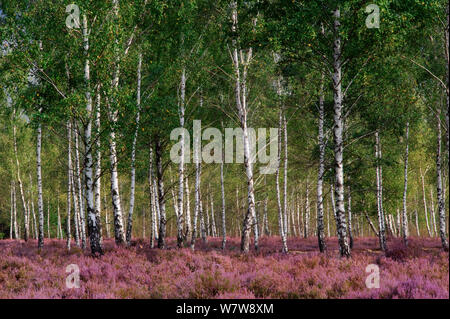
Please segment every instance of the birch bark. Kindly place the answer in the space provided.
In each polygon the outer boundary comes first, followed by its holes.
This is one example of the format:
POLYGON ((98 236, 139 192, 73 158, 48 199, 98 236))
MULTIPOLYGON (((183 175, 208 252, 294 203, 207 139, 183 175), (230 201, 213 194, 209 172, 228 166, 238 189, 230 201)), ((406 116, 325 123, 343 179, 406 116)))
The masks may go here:
POLYGON ((128 245, 132 244, 131 243, 132 231, 133 221, 133 217, 135 198, 135 188, 136 170, 135 166, 136 156, 136 146, 139 129, 140 118, 141 106, 141 77, 142 57, 142 53, 139 53, 137 71, 137 99, 136 103, 138 108, 136 118, 136 126, 135 130, 132 144, 131 163, 131 173, 130 194, 130 198, 128 218, 126 233, 126 240, 128 245))
MULTIPOLYGON (((83 36, 85 60, 84 77, 86 89, 85 93, 86 103, 86 119, 84 130, 84 147, 85 151, 84 160, 84 176, 87 214, 87 222, 89 239, 91 250, 91 254, 95 256, 104 254, 101 244, 101 238, 100 234, 101 230, 100 223, 100 217, 95 210, 94 201, 94 187, 93 183, 94 179, 93 172, 93 162, 92 123, 92 98, 90 88, 90 71, 89 48, 89 38, 87 20, 86 15, 83 15, 83 36)), ((84 248, 86 243, 85 234, 84 210, 81 209, 82 243, 82 248, 84 248)), ((78 148, 76 151, 76 158, 78 158, 78 148)), ((79 175, 78 174, 79 184, 81 184, 79 175)), ((77 159, 77 171, 79 164, 77 159)), ((79 190, 81 195, 81 187, 79 190)), ((82 203, 82 198, 79 199, 82 203)), ((80 208, 84 207, 81 204, 80 208)))
POLYGON ((37 129, 36 155, 37 171, 37 177, 38 199, 38 215, 39 221, 38 244, 38 250, 42 249, 44 245, 44 221, 43 200, 42 181, 41 160, 41 156, 42 134, 42 128, 41 123, 39 123, 37 129))
POLYGON ((439 233, 441 238, 442 246, 445 251, 449 251, 449 246, 448 241, 446 235, 446 224, 445 207, 445 203, 442 192, 442 167, 441 148, 442 140, 441 136, 442 136, 440 120, 440 108, 436 114, 437 120, 437 149, 436 156, 437 178, 437 199, 438 203, 439 225, 439 233))
POLYGON ((341 60, 342 56, 340 29, 340 9, 338 8, 333 11, 334 21, 334 33, 333 64, 333 76, 332 74, 334 97, 334 138, 335 180, 336 210, 336 215, 338 227, 338 238, 341 256, 350 257, 351 254, 349 245, 347 240, 345 211, 344 202, 344 175, 343 152, 343 128, 342 105, 342 64, 341 60))
MULTIPOLYGON (((324 83, 324 74, 322 71, 321 78, 319 94, 319 109, 318 134, 319 156, 318 178, 317 183, 317 196, 318 228, 317 232, 318 236, 318 240, 319 250, 322 253, 326 251, 326 246, 324 230, 324 216, 323 193, 323 178, 325 170, 325 152, 324 129, 324 95, 323 91, 324 83)), ((329 222, 328 224, 328 234, 329 232, 329 222)))
POLYGON ((241 48, 240 53, 241 62, 239 61, 238 52, 237 34, 238 18, 237 2, 233 1, 231 4, 232 14, 232 31, 233 35, 232 48, 233 46, 232 59, 235 79, 235 91, 236 107, 238 112, 240 124, 243 132, 244 158, 244 165, 247 178, 248 208, 244 218, 241 240, 241 252, 245 253, 249 252, 251 225, 256 216, 254 191, 253 168, 250 150, 249 137, 247 122, 248 111, 247 104, 247 89, 246 84, 248 67, 252 59, 252 48, 248 49, 246 55, 241 48), (243 67, 242 82, 240 76, 240 63, 243 67))
POLYGON ((158 205, 160 214, 159 219, 159 227, 158 244, 158 248, 165 249, 166 245, 165 239, 166 235, 166 217, 165 198, 165 194, 163 178, 162 150, 161 140, 158 136, 155 141, 155 147, 156 167, 158 199, 158 205))
POLYGON ((406 126, 405 140, 406 144, 404 162, 404 184, 403 199, 402 222, 402 235, 403 241, 406 247, 408 244, 408 237, 409 235, 407 217, 407 196, 408 174, 408 167, 409 145, 409 121, 408 123, 407 121, 406 126))
POLYGON ((377 208, 379 227, 379 241, 381 250, 384 251, 386 250, 386 241, 385 226, 384 228, 385 222, 384 213, 382 207, 382 195, 381 172, 381 167, 380 163, 381 157, 381 150, 379 134, 378 129, 375 133, 375 147, 376 169, 376 178, 377 200, 377 208))

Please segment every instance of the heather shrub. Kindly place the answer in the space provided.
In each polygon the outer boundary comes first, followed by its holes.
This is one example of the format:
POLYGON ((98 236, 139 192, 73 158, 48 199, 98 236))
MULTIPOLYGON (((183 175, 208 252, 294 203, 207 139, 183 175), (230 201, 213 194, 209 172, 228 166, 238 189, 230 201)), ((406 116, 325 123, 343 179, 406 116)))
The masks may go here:
POLYGON ((69 253, 65 248, 65 241, 47 240, 43 250, 38 255, 35 241, 31 240, 27 243, 9 240, 0 241, 0 298, 56 298, 67 299, 104 298, 224 298, 232 299, 249 298, 417 298, 448 298, 449 282, 448 253, 441 250, 439 239, 412 239, 409 250, 403 250, 400 240, 390 240, 390 250, 386 257, 377 249, 378 245, 376 238, 356 238, 351 260, 339 258, 337 242, 335 238, 328 239, 329 251, 325 254, 318 253, 316 238, 289 238, 291 251, 288 255, 280 254, 281 244, 278 237, 262 237, 259 253, 251 252, 245 257, 239 253, 239 238, 228 238, 227 251, 221 251, 221 238, 210 238, 206 244, 200 241, 195 253, 188 248, 175 249, 176 241, 171 238, 167 241, 169 250, 151 249, 146 241, 136 240, 131 247, 116 247, 113 240, 104 240, 105 255, 100 258, 92 258, 88 253, 74 247, 69 253), (380 269, 380 289, 368 289, 365 285, 367 265, 376 263, 380 269), (68 264, 77 264, 80 270, 80 289, 68 289, 65 284, 67 274, 65 270, 68 264))
POLYGON ((423 250, 421 246, 415 241, 409 241, 407 248, 401 240, 396 239, 391 241, 387 247, 386 253, 386 257, 390 258, 397 261, 404 261, 411 258, 420 258, 423 254, 423 250))

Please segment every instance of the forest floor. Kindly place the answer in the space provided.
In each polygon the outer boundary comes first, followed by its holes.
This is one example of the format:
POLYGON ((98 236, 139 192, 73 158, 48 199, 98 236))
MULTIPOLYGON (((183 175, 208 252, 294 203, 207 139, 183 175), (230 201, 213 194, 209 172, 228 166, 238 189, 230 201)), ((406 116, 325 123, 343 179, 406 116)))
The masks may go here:
POLYGON ((38 254, 36 240, 28 241, 0 240, 0 298, 229 298, 449 298, 449 254, 441 249, 439 240, 430 238, 411 238, 409 249, 404 249, 399 239, 390 239, 388 243, 389 250, 386 256, 379 250, 377 238, 356 238, 351 260, 339 258, 336 238, 327 238, 328 254, 320 254, 317 250, 316 238, 290 238, 288 242, 290 252, 287 256, 280 253, 281 245, 278 237, 263 237, 260 242, 260 251, 244 256, 239 253, 239 238, 229 238, 226 252, 220 251, 221 239, 211 237, 205 245, 200 239, 194 253, 189 248, 175 249, 175 239, 168 239, 168 250, 151 249, 147 240, 135 240, 131 247, 116 247, 112 239, 104 240, 105 255, 96 259, 76 247, 67 253, 64 240, 46 240, 44 249, 38 254), (66 267, 71 264, 77 265, 80 271, 80 288, 66 288, 66 280, 72 271, 66 272, 66 267), (370 273, 366 273, 366 267, 371 264, 379 266, 380 288, 367 288, 366 281, 370 273))

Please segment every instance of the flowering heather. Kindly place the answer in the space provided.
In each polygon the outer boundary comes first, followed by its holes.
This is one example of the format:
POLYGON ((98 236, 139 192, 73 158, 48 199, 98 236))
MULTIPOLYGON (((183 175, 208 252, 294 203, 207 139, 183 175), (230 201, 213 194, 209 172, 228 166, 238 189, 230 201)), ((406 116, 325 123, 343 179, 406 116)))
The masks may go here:
POLYGON ((112 240, 104 240, 105 255, 100 258, 92 258, 88 253, 76 248, 67 253, 64 241, 46 240, 44 249, 38 254, 35 241, 31 240, 27 243, 9 240, 0 241, 0 298, 225 298, 229 299, 248 298, 449 298, 449 254, 441 250, 439 239, 411 239, 410 248, 404 249, 398 239, 388 241, 389 250, 385 256, 377 247, 377 238, 357 238, 351 259, 339 259, 336 238, 328 239, 329 252, 325 255, 318 253, 316 238, 303 239, 295 238, 289 239, 290 252, 287 256, 280 253, 281 247, 279 237, 266 237, 261 239, 259 252, 244 256, 239 253, 239 239, 229 238, 226 252, 220 251, 221 239, 212 238, 205 244, 198 240, 196 252, 187 249, 176 249, 175 239, 168 239, 168 250, 151 249, 146 241, 136 240, 131 247, 116 247, 112 240), (365 282, 368 275, 365 271, 368 264, 377 264, 380 270, 380 289, 367 289, 365 282), (80 288, 66 289, 66 267, 70 264, 77 264, 80 270, 80 288))

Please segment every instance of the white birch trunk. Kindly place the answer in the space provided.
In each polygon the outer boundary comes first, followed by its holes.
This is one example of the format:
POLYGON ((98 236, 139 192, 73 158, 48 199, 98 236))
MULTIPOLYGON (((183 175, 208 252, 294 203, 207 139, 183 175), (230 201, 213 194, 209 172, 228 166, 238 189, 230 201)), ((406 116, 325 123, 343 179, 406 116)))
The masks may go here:
POLYGON ((445 203, 444 198, 442 192, 442 167, 441 148, 442 140, 441 136, 442 134, 441 130, 440 117, 440 110, 438 110, 437 116, 437 147, 436 158, 437 180, 437 200, 438 204, 439 224, 439 233, 441 238, 442 246, 445 251, 449 251, 449 246, 448 241, 446 235, 446 222, 445 203))
POLYGON ((381 250, 384 251, 386 250, 386 236, 385 229, 384 225, 385 225, 384 213, 382 209, 382 195, 381 172, 381 167, 380 163, 381 157, 381 150, 379 134, 377 130, 375 133, 375 147, 376 169, 376 178, 377 200, 377 209, 379 225, 379 241, 381 250))
POLYGON ((66 244, 67 250, 71 250, 71 210, 72 182, 71 184, 72 178, 72 149, 71 145, 72 141, 72 131, 71 122, 69 119, 66 126, 67 128, 67 138, 68 142, 67 157, 68 160, 67 165, 67 173, 68 171, 67 180, 67 207, 66 205, 67 217, 66 224, 67 240, 66 244))
MULTIPOLYGON (((90 71, 89 48, 89 36, 86 15, 83 15, 83 36, 85 59, 84 77, 86 88, 85 94, 86 102, 86 115, 87 119, 85 123, 84 132, 84 147, 85 151, 84 162, 84 176, 86 203, 87 215, 87 223, 91 252, 94 256, 103 254, 103 250, 101 246, 101 232, 99 212, 96 212, 94 202, 94 194, 93 157, 92 128, 92 98, 90 90, 90 71)), ((86 239, 85 230, 84 210, 80 209, 81 214, 82 238, 82 248, 84 248, 86 239)), ((78 149, 76 149, 76 158, 78 158, 78 149)), ((80 172, 78 168, 79 164, 77 159, 77 171, 80 172)), ((79 201, 83 202, 81 197, 79 201)), ((84 207, 80 204, 80 208, 84 207)), ((81 185, 80 180, 79 181, 79 185, 81 185)))
POLYGON ((185 212, 186 216, 186 227, 185 225, 186 231, 185 236, 185 240, 186 244, 191 242, 192 230, 191 218, 190 205, 190 190, 189 185, 188 176, 186 176, 185 181, 186 202, 186 208, 185 212))
MULTIPOLYGON (((195 159, 194 160, 196 169, 195 192, 194 216, 193 225, 193 229, 191 241, 191 249, 195 250, 195 245, 196 239, 198 232, 198 222, 200 207, 200 192, 201 174, 201 170, 200 155, 197 151, 194 154, 195 159)), ((201 142, 198 140, 198 136, 196 136, 196 139, 194 143, 197 145, 197 144, 201 142)))
POLYGON ((131 244, 133 217, 135 198, 135 188, 136 170, 135 166, 136 156, 136 146, 139 129, 140 118, 141 106, 141 77, 142 57, 142 53, 139 53, 137 71, 137 100, 136 102, 137 106, 136 125, 132 144, 131 161, 131 172, 130 195, 130 199, 128 217, 126 233, 126 241, 129 246, 131 244))
MULTIPOLYGON (((277 164, 276 173, 276 187, 277 199, 278 215, 278 219, 279 231, 282 242, 282 249, 284 253, 288 253, 287 240, 284 227, 283 212, 281 204, 281 194, 279 182, 279 177, 281 158, 281 143, 282 121, 282 109, 280 105, 279 116, 278 142, 277 164)), ((278 86, 278 93, 281 89, 280 83, 278 86)), ((280 81, 278 78, 278 82, 280 81)))
MULTIPOLYGON (((95 199, 94 206, 96 216, 99 216, 100 220, 101 212, 101 144, 100 135, 101 125, 100 121, 101 113, 100 106, 101 108, 100 91, 100 87, 98 84, 97 88, 96 99, 96 112, 95 123, 96 145, 95 167, 94 188, 94 195, 95 199)), ((110 226, 106 225, 107 229, 107 235, 109 238, 109 227, 110 226)), ((100 235, 102 241, 102 228, 100 224, 100 235)), ((107 219, 107 212, 105 209, 105 219, 107 219)), ((104 221, 107 223, 107 220, 104 221)), ((106 206, 106 199, 105 204, 106 206)))
POLYGON ((166 235, 166 225, 167 219, 166 221, 165 194, 163 178, 162 150, 161 142, 159 137, 157 137, 155 142, 156 164, 157 186, 158 196, 159 218, 159 227, 158 244, 158 248, 165 249, 166 245, 165 239, 166 235))
MULTIPOLYGON (((324 253, 326 250, 326 246, 324 230, 324 221, 323 178, 325 170, 325 147, 326 147, 324 139, 324 95, 323 91, 324 83, 324 74, 322 71, 321 77, 319 99, 319 109, 318 134, 319 156, 318 176, 317 183, 317 206, 318 230, 317 228, 319 251, 324 253)), ((329 222, 328 224, 328 235, 329 233, 329 222)))
POLYGON ((251 225, 256 216, 255 205, 253 170, 249 140, 249 136, 247 124, 247 117, 248 113, 247 104, 247 90, 246 83, 248 67, 252 58, 252 47, 248 51, 246 55, 241 49, 240 51, 241 63, 239 62, 238 51, 236 36, 238 24, 238 17, 237 2, 233 1, 231 5, 232 9, 232 31, 234 35, 232 43, 233 51, 232 56, 235 80, 235 91, 236 107, 238 112, 241 128, 243 132, 244 158, 244 165, 247 178, 248 208, 244 218, 241 241, 241 250, 244 254, 249 252, 251 225), (242 82, 240 76, 240 64, 243 64, 242 82))
POLYGON ((16 133, 15 116, 15 109, 13 106, 13 134, 14 152, 16 164, 16 172, 20 195, 21 200, 24 214, 24 240, 28 242, 29 232, 29 213, 27 209, 21 176, 20 171, 20 163, 18 158, 17 145, 16 133))
POLYGON ((406 125, 406 132, 405 139, 406 145, 404 161, 404 184, 403 199, 402 222, 402 235, 403 241, 406 246, 408 245, 408 238, 409 234, 407 216, 407 196, 408 174, 408 167, 409 145, 409 122, 407 122, 406 125))
POLYGON ((44 221, 43 200, 42 183, 41 160, 41 154, 42 134, 42 130, 41 123, 38 124, 37 133, 36 153, 37 173, 37 178, 38 200, 38 209, 39 223, 38 246, 39 250, 43 248, 44 244, 44 221))
POLYGON ((86 239, 84 214, 83 195, 83 189, 81 180, 80 159, 79 153, 80 147, 79 140, 78 136, 79 132, 76 125, 74 125, 75 133, 75 172, 74 179, 76 179, 76 183, 78 199, 77 200, 79 206, 78 210, 79 226, 79 233, 81 241, 81 247, 83 250, 86 246, 86 239))
MULTIPOLYGON (((184 237, 183 233, 184 215, 183 201, 184 191, 184 163, 185 149, 184 145, 185 141, 184 130, 181 135, 180 144, 181 142, 180 155, 180 161, 178 171, 179 180, 178 182, 179 186, 178 193, 178 199, 177 232, 177 247, 181 248, 183 244, 184 237)), ((184 129, 185 106, 185 100, 186 78, 186 71, 185 67, 183 67, 181 76, 180 87, 179 115, 180 123, 180 127, 184 129)))
POLYGON ((338 8, 333 11, 334 21, 334 36, 335 34, 333 53, 333 74, 332 78, 333 82, 334 98, 334 137, 335 181, 336 209, 336 215, 338 226, 338 238, 341 256, 350 257, 350 248, 347 240, 345 211, 344 202, 344 175, 343 152, 343 137, 342 92, 342 73, 341 58, 342 58, 340 30, 340 9, 338 8))
POLYGON ((350 249, 353 249, 353 238, 352 219, 352 214, 351 203, 352 205, 351 198, 352 200, 351 193, 351 188, 352 187, 348 186, 348 196, 347 194, 348 200, 348 232, 350 249))
POLYGON ((221 172, 221 188, 222 208, 222 250, 225 250, 227 238, 226 239, 227 234, 226 229, 226 205, 225 198, 224 177, 224 157, 223 155, 220 168, 221 172))

